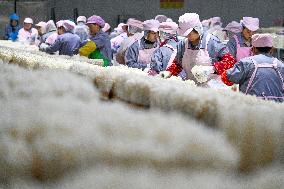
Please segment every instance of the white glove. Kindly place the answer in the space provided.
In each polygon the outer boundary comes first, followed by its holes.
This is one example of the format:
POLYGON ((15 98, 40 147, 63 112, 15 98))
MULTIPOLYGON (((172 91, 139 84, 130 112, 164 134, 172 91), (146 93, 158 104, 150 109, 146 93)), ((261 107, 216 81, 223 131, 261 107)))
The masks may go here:
POLYGON ((45 43, 43 43, 39 46, 39 50, 45 51, 44 50, 48 47, 50 46, 45 43))
POLYGON ((214 73, 214 67, 212 66, 207 66, 195 65, 192 69, 191 71, 194 76, 199 83, 203 83, 207 81, 208 81, 209 75, 214 73))
POLYGON ((162 78, 166 79, 171 77, 172 76, 170 72, 168 71, 163 71, 159 73, 159 76, 162 78))

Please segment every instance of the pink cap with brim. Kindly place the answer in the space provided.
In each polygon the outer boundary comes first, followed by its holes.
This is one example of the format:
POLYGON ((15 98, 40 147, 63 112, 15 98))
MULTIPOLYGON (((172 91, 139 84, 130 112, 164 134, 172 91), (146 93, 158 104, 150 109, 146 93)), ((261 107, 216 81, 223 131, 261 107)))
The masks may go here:
POLYGON ((79 16, 77 19, 77 23, 80 22, 86 23, 87 20, 85 16, 79 16))
POLYGON ((142 31, 143 27, 143 22, 140 21, 132 18, 129 18, 127 22, 127 25, 130 26, 136 27, 141 29, 142 31))
POLYGON ((194 29, 201 35, 202 31, 202 25, 199 18, 199 15, 195 13, 185 13, 185 14, 179 17, 179 25, 178 34, 185 37, 194 29))
POLYGON ((160 22, 156 20, 152 19, 151 20, 147 20, 143 22, 143 30, 145 31, 149 31, 158 32, 159 30, 160 22))
POLYGON ((100 26, 102 29, 105 25, 105 22, 100 16, 94 15, 90 17, 89 17, 87 21, 87 24, 96 24, 100 26))
POLYGON ((61 21, 56 22, 56 27, 58 28, 63 26, 64 20, 59 20, 61 21))
POLYGON ((127 29, 124 27, 127 27, 127 24, 123 23, 121 23, 117 26, 118 28, 127 29))
POLYGON ((243 25, 245 27, 251 31, 255 31, 259 29, 259 20, 258 18, 248 17, 243 17, 242 21, 241 22, 243 25))
POLYGON ((102 29, 103 33, 104 32, 108 31, 111 27, 108 23, 105 23, 105 25, 102 29))
POLYGON ((71 31, 75 28, 76 24, 73 22, 69 20, 64 20, 63 24, 63 28, 64 27, 66 31, 71 31))
POLYGON ((160 25, 159 30, 164 32, 167 33, 172 34, 176 34, 176 32, 178 28, 178 24, 177 24, 174 22, 162 22, 160 25))
POLYGON ((38 23, 34 26, 45 28, 47 23, 42 21, 38 23))
POLYGON ((127 24, 123 23, 122 23, 118 24, 118 25, 115 29, 114 27, 114 31, 120 34, 126 31, 127 29, 127 24))
POLYGON ((25 18, 24 21, 24 23, 31 24, 33 24, 33 20, 30 18, 25 18))
POLYGON ((229 23, 224 29, 224 30, 229 31, 234 33, 238 33, 242 31, 242 27, 241 24, 235 21, 233 21, 229 23))
POLYGON ((252 46, 257 47, 273 47, 273 38, 271 34, 266 33, 264 34, 254 34, 252 37, 252 46))
POLYGON ((56 27, 54 21, 52 20, 48 20, 50 21, 46 22, 46 31, 48 32, 52 31, 56 31, 56 27))

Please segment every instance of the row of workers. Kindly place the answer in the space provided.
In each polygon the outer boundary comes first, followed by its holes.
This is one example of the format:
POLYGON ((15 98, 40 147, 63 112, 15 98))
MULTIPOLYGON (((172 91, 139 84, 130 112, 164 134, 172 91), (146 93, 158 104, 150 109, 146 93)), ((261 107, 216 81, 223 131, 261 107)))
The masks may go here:
POLYGON ((209 79, 200 86, 210 87, 210 81, 214 80, 229 85, 236 83, 240 85, 240 91, 249 94, 264 98, 282 102, 284 98, 283 79, 284 67, 282 62, 271 56, 272 48, 272 37, 268 34, 255 34, 259 27, 259 19, 250 17, 244 17, 240 23, 231 23, 234 27, 239 29, 237 33, 230 38, 227 44, 221 42, 219 38, 212 34, 213 32, 200 21, 198 13, 186 13, 178 19, 178 24, 168 19, 162 20, 158 18, 149 20, 142 22, 136 19, 129 19, 123 33, 111 39, 103 29, 106 25, 105 21, 99 16, 94 15, 88 18, 86 21, 82 20, 82 27, 88 26, 89 35, 86 40, 73 33, 76 27, 75 23, 68 20, 60 21, 56 23, 58 36, 52 45, 45 42, 40 45, 40 50, 50 53, 59 52, 59 54, 72 55, 78 53, 82 56, 97 59, 104 59, 105 66, 112 65, 113 61, 131 67, 140 69, 149 73, 149 75, 159 75, 166 78, 172 76, 180 76, 184 79, 190 79, 199 82, 196 77, 192 72, 192 68, 197 65, 204 66, 203 71, 208 75, 209 79))
POLYGON ((240 23, 232 22, 228 27, 232 28, 231 32, 235 32, 226 45, 219 40, 219 38, 212 34, 209 29, 204 27, 199 19, 199 15, 195 13, 186 13, 179 18, 179 23, 169 22, 164 22, 160 23, 156 20, 148 20, 143 23, 144 36, 139 40, 134 40, 133 44, 130 44, 125 53, 125 63, 127 66, 145 70, 151 75, 155 75, 159 73, 162 77, 169 77, 173 75, 179 75, 185 79, 191 79, 198 82, 192 72, 192 68, 196 65, 205 66, 205 71, 209 76, 208 81, 199 85, 209 87, 211 80, 221 81, 227 85, 239 84, 241 93, 255 95, 261 98, 281 102, 284 100, 284 84, 283 80, 284 72, 284 66, 282 62, 272 56, 273 42, 273 37, 268 34, 255 34, 259 27, 259 19, 250 17, 244 17, 240 23), (178 41, 178 36, 182 36, 185 38, 178 41))

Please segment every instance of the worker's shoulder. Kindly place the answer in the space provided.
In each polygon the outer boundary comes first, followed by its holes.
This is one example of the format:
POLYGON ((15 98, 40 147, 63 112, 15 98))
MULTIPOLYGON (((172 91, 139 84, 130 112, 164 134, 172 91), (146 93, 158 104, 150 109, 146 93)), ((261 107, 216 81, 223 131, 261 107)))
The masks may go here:
MULTIPOLYGON (((259 55, 255 55, 241 59, 240 61, 250 63, 262 64, 265 63, 272 64, 276 58, 270 55, 266 54, 257 54, 259 55)), ((281 65, 281 61, 277 59, 279 62, 281 65)))
POLYGON ((236 33, 236 34, 229 38, 229 40, 227 44, 236 44, 236 38, 235 40, 236 36, 240 41, 241 35, 240 33, 236 33))
POLYGON ((255 61, 256 63, 259 58, 258 59, 257 55, 253 56, 247 57, 240 59, 238 63, 241 64, 253 64, 255 61))
POLYGON ((76 34, 70 32, 66 32, 66 33, 59 35, 58 34, 58 39, 65 40, 69 40, 67 41, 72 40, 80 40, 80 37, 76 34))
POLYGON ((132 50, 138 50, 140 45, 139 46, 139 41, 138 40, 136 41, 130 45, 127 49, 127 51, 132 50))

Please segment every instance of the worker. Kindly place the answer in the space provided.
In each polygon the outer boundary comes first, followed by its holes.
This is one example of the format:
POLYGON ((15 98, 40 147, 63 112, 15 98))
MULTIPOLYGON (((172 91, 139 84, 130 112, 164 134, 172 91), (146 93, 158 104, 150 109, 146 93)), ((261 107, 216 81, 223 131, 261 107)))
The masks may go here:
POLYGON ((143 29, 143 22, 142 22, 139 20, 131 18, 130 17, 127 21, 127 37, 119 44, 119 47, 116 54, 115 59, 117 63, 125 65, 125 53, 128 48, 134 43, 142 38, 144 35, 142 31, 143 29))
POLYGON ((77 24, 74 30, 74 33, 78 35, 80 37, 81 41, 82 42, 88 39, 89 37, 89 29, 87 25, 86 26, 87 18, 84 16, 79 16, 77 19, 77 24))
POLYGON ((28 44, 35 44, 36 38, 37 40, 38 32, 35 28, 31 27, 33 26, 33 20, 30 18, 25 18, 24 20, 24 24, 23 28, 19 30, 18 37, 18 41, 28 44))
POLYGON ((250 56, 251 56, 252 52, 251 51, 252 44, 251 46, 251 39, 252 35, 256 33, 256 32, 259 28, 259 20, 258 18, 248 17, 243 17, 242 21, 241 22, 242 27, 242 31, 231 38, 227 44, 227 46, 230 52, 236 59, 238 61, 243 58, 250 56))
POLYGON ((159 48, 155 51, 151 59, 151 63, 149 73, 151 75, 155 75, 161 72, 161 71, 165 71, 167 67, 171 65, 173 61, 176 61, 177 49, 178 42, 177 35, 178 24, 174 22, 163 22, 162 24, 161 22, 159 29, 160 39, 161 43, 159 48))
POLYGON ((19 18, 17 14, 16 13, 12 13, 14 14, 11 14, 9 18, 10 20, 9 24, 7 25, 6 25, 5 29, 5 33, 4 40, 9 40, 16 41, 18 38, 18 33, 21 28, 19 25, 19 18))
POLYGON ((58 26, 58 32, 59 34, 54 44, 50 45, 46 45, 44 42, 40 47, 40 50, 51 54, 56 52, 59 51, 59 55, 65 55, 72 56, 79 53, 78 52, 78 51, 80 47, 80 37, 77 35, 73 33, 73 31, 75 27, 75 23, 71 21, 67 20, 65 20, 59 25, 58 26))
POLYGON ((235 83, 239 85, 239 90, 245 94, 254 95, 260 98, 267 100, 272 100, 278 102, 283 102, 284 98, 284 65, 281 61, 276 58, 272 57, 273 39, 272 34, 256 34, 252 36, 252 48, 253 56, 247 57, 242 59, 234 65, 234 67, 222 73, 222 79, 227 85, 231 85, 235 83))
POLYGON ((160 24, 159 21, 155 20, 151 19, 153 20, 147 20, 143 22, 143 24, 144 36, 139 40, 133 43, 127 50, 125 56, 125 61, 127 66, 134 68, 142 69, 143 70, 148 67, 149 69, 151 61, 151 57, 156 49, 159 48, 159 42, 158 38, 159 38, 158 32, 159 34, 159 28, 160 24))
MULTIPOLYGON (((186 38, 178 43, 177 50, 177 59, 176 63, 172 63, 161 75, 165 78, 167 78, 173 75, 177 76, 183 69, 185 73, 185 79, 189 79, 194 81, 200 85, 206 87, 215 87, 207 84, 212 79, 218 79, 218 75, 213 73, 215 69, 212 69, 212 74, 209 79, 207 83, 201 83, 197 81, 193 74, 191 70, 195 65, 212 66, 216 66, 217 71, 224 68, 219 68, 220 63, 222 65, 226 63, 227 66, 233 66, 236 62, 234 58, 229 52, 225 45, 221 43, 219 39, 211 34, 203 31, 202 25, 199 19, 199 15, 195 13, 186 13, 179 18, 179 26, 178 33, 186 38)), ((221 80, 220 78, 220 83, 222 83, 221 80)))
POLYGON ((104 65, 105 66, 111 66, 112 64, 111 59, 112 61, 112 56, 110 39, 107 33, 103 32, 102 29, 105 25, 105 21, 99 16, 95 15, 92 16, 87 19, 87 24, 89 28, 90 34, 91 36, 89 41, 85 41, 79 51, 80 56, 85 56, 91 59, 103 59, 104 65))

